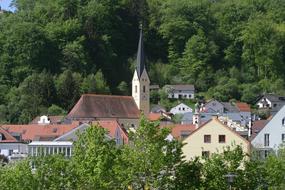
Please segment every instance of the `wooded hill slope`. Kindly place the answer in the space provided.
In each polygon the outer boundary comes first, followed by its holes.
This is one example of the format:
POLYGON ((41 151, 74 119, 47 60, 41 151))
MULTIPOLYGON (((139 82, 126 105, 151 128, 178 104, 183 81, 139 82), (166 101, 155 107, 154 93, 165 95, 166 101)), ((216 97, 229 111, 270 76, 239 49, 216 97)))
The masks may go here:
POLYGON ((152 83, 162 85, 170 83, 190 83, 195 84, 197 90, 207 97, 214 97, 223 101, 234 99, 245 101, 251 103, 260 93, 269 92, 284 94, 285 56, 285 0, 279 0, 163 0, 54 0, 50 1, 42 0, 14 0, 14 5, 17 10, 13 13, 0 13, 0 122, 24 123, 29 121, 35 116, 41 114, 61 114, 69 110, 74 104, 82 93, 99 93, 128 94, 134 66, 134 61, 137 48, 140 21, 143 22, 145 37, 145 47, 147 58, 147 65, 152 83))

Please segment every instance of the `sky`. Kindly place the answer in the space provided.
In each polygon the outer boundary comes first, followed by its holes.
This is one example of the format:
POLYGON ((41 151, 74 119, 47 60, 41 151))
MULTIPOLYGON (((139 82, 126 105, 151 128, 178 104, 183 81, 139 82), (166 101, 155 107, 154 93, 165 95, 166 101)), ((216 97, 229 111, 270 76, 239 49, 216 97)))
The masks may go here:
POLYGON ((12 0, 0 0, 0 3, 1 9, 6 10, 11 10, 11 11, 14 9, 9 7, 9 6, 12 0))

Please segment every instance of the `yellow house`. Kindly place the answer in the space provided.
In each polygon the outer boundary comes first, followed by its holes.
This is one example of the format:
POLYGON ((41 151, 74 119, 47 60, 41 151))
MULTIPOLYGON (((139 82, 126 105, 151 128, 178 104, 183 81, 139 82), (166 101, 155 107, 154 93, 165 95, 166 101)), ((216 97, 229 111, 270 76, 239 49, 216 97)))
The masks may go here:
POLYGON ((201 157, 199 156, 208 157, 213 153, 222 153, 225 147, 231 146, 231 148, 236 145, 240 145, 245 153, 250 154, 250 142, 243 138, 236 132, 219 121, 217 117, 213 117, 211 120, 205 123, 199 127, 182 142, 185 144, 182 150, 186 160, 190 160, 196 157, 201 157))

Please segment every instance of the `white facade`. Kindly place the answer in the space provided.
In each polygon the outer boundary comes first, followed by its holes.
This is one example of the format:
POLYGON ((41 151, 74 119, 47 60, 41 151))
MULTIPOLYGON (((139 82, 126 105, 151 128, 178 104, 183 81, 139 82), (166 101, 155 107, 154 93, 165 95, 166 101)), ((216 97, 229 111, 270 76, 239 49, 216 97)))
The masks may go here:
POLYGON ((270 100, 266 98, 262 98, 262 99, 258 101, 256 105, 259 107, 257 108, 272 108, 272 104, 270 100))
POLYGON ((19 155, 27 155, 28 151, 28 145, 23 143, 17 143, 15 142, 11 143, 8 142, 4 143, 0 143, 0 154, 5 156, 8 157, 9 160, 13 159, 14 156, 19 155))
POLYGON ((172 93, 168 93, 168 98, 181 99, 194 99, 194 92, 192 91, 184 91, 180 90, 182 91, 175 91, 172 93))
POLYGON ((257 149, 266 150, 272 150, 277 151, 280 145, 285 142, 285 106, 283 106, 274 116, 267 124, 256 136, 251 142, 253 146, 257 149))
POLYGON ((146 69, 144 69, 140 77, 140 79, 138 75, 137 70, 135 70, 132 82, 132 96, 134 99, 139 109, 146 115, 148 114, 150 110, 149 95, 149 90, 150 80, 146 71, 146 69))
POLYGON ((72 154, 72 147, 73 143, 68 141, 32 141, 28 146, 28 152, 30 156, 41 156, 57 154, 62 154, 67 157, 70 157, 72 154))
POLYGON ((184 114, 188 112, 193 112, 192 108, 186 105, 187 104, 180 103, 180 104, 174 107, 170 110, 170 113, 175 114, 173 115, 178 114, 184 114))
POLYGON ((39 122, 38 120, 38 124, 50 124, 50 120, 49 120, 48 116, 43 115, 42 117, 41 115, 39 122))

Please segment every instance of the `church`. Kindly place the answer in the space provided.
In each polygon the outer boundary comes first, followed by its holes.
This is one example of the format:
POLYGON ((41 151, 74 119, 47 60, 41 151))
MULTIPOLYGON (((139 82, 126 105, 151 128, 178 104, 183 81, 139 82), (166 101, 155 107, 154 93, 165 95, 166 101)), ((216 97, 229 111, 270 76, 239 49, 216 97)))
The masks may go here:
POLYGON ((140 34, 137 53, 136 66, 133 77, 132 82, 132 96, 103 95, 95 94, 83 94, 79 100, 67 115, 67 120, 74 121, 86 122, 90 122, 98 120, 117 120, 121 126, 126 128, 133 127, 137 127, 138 123, 141 113, 147 116, 149 114, 150 106, 150 95, 149 91, 150 81, 145 65, 145 59, 143 39, 143 32, 140 28, 140 34))

